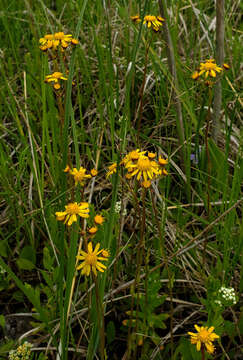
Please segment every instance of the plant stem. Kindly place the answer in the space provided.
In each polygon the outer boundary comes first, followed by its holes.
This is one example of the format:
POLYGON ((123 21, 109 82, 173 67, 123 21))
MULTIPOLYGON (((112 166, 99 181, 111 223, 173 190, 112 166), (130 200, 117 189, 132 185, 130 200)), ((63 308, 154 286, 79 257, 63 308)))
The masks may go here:
MULTIPOLYGON (((224 59, 224 0, 216 0, 216 61, 219 66, 222 66, 224 59)), ((222 86, 220 78, 215 85, 214 96, 213 115, 214 113, 213 119, 213 123, 212 134, 213 140, 217 143, 220 131, 220 115, 222 100, 222 86)))
POLYGON ((103 308, 102 304, 100 300, 99 290, 97 278, 96 276, 93 276, 93 278, 95 285, 96 304, 97 307, 98 321, 99 326, 98 326, 100 334, 100 352, 101 360, 104 360, 105 341, 104 322, 104 317, 103 308))

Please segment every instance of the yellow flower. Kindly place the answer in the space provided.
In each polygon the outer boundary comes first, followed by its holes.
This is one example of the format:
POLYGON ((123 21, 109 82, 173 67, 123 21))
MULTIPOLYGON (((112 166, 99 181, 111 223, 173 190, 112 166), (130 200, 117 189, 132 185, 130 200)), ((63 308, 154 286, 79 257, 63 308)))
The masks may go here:
POLYGON ((80 253, 77 257, 78 260, 83 260, 79 266, 77 267, 77 271, 78 270, 82 269, 81 274, 86 274, 84 275, 89 276, 91 271, 93 272, 96 277, 97 275, 97 270, 103 273, 106 268, 107 267, 98 260, 104 261, 108 261, 108 257, 100 256, 97 255, 102 255, 103 249, 99 250, 100 246, 100 242, 99 244, 98 242, 93 251, 92 241, 88 244, 88 248, 87 252, 81 250, 80 253))
POLYGON ((129 173, 127 177, 130 178, 134 176, 136 176, 137 180, 140 180, 141 177, 143 181, 151 180, 157 177, 160 173, 159 165, 154 161, 149 159, 147 156, 143 156, 139 158, 137 162, 132 163, 132 162, 127 163, 126 168, 127 168, 129 173))
POLYGON ((70 168, 68 164, 63 171, 66 173, 70 172, 70 168))
POLYGON ((59 90, 61 86, 60 84, 60 80, 67 80, 67 78, 63 76, 63 73, 59 72, 54 72, 53 74, 46 76, 45 81, 49 83, 50 82, 54 83, 53 86, 56 90, 59 90))
POLYGON ((65 206, 65 211, 61 212, 56 212, 55 214, 58 221, 64 221, 65 225, 67 223, 68 226, 72 225, 72 223, 77 221, 77 215, 81 216, 79 217, 88 218, 89 216, 89 204, 86 202, 82 202, 78 204, 77 202, 73 203, 69 203, 69 204, 65 206))
POLYGON ((224 62, 223 67, 225 70, 229 70, 230 68, 230 67, 226 62, 225 64, 224 62))
POLYGON ((134 15, 136 16, 131 16, 130 18, 133 22, 137 23, 141 22, 141 20, 139 16, 140 15, 134 15))
POLYGON ((73 38, 71 34, 67 34, 66 36, 63 32, 58 32, 54 34, 48 34, 46 35, 42 38, 40 38, 39 43, 41 44, 40 49, 40 50, 45 51, 49 49, 57 50, 58 46, 60 45, 62 50, 64 50, 71 44, 76 45, 78 44, 78 40, 73 38))
POLYGON ((74 177, 75 183, 76 186, 79 182, 81 186, 83 186, 85 182, 85 180, 91 178, 91 175, 87 174, 86 173, 87 170, 85 168, 81 167, 80 168, 78 171, 75 167, 71 172, 70 170, 70 174, 74 177))
POLYGON ((198 71, 194 71, 192 74, 191 78, 194 80, 197 80, 199 77, 199 72, 198 71))
POLYGON ((159 158, 158 162, 159 164, 159 165, 163 167, 164 166, 168 164, 168 159, 164 159, 160 157, 159 158))
POLYGON ((223 69, 216 64, 214 59, 209 59, 204 62, 205 63, 200 63, 199 74, 198 72, 198 77, 204 74, 205 78, 206 78, 209 76, 214 78, 216 77, 216 73, 220 73, 222 70, 223 69))
POLYGON ((145 180, 140 184, 145 188, 149 188, 151 185, 151 181, 149 180, 145 181, 145 180))
POLYGON ((95 226, 93 227, 92 227, 88 230, 89 234, 94 235, 95 235, 98 230, 99 229, 95 226))
POLYGON ((101 253, 103 257, 107 258, 111 255, 110 254, 109 250, 103 249, 101 253))
POLYGON ((192 344, 196 344, 197 351, 200 351, 201 347, 201 346, 205 346, 208 353, 212 354, 214 351, 214 347, 212 343, 215 339, 219 338, 219 336, 215 333, 213 333, 214 329, 214 327, 210 327, 208 330, 208 327, 200 327, 196 325, 194 325, 194 326, 198 333, 196 333, 188 332, 188 333, 191 337, 191 342, 192 344))
POLYGON ((152 27, 153 30, 157 32, 162 25, 163 25, 163 21, 166 21, 161 17, 159 16, 147 15, 144 18, 143 24, 145 24, 148 28, 152 27))
POLYGON ((97 214, 94 218, 95 223, 99 225, 101 225, 104 221, 104 217, 102 217, 102 216, 97 214))
POLYGON ((40 50, 45 51, 51 48, 52 48, 53 44, 53 42, 54 36, 52 34, 48 34, 46 35, 42 38, 39 39, 39 43, 41 44, 40 49, 40 50))
POLYGON ((116 173, 117 169, 117 163, 114 163, 108 167, 108 171, 106 177, 107 178, 111 175, 115 173, 116 173))
POLYGON ((91 172, 91 176, 95 177, 98 173, 99 172, 95 169, 91 169, 90 174, 91 172))

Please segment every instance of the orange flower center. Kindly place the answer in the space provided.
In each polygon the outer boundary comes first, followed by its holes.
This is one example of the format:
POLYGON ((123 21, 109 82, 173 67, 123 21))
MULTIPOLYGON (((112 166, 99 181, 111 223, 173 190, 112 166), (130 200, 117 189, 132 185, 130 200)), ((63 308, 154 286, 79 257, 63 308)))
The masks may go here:
POLYGON ((74 177, 76 179, 74 180, 81 181, 83 180, 85 176, 84 172, 80 171, 76 173, 74 177))
POLYGON ((204 343, 208 341, 208 336, 209 334, 207 330, 205 329, 203 329, 203 331, 202 329, 198 335, 199 340, 204 343))
POLYGON ((140 158, 137 163, 137 168, 142 171, 146 171, 150 169, 151 167, 151 163, 149 159, 147 158, 140 158))
POLYGON ((97 262, 97 256, 94 254, 88 254, 86 257, 85 262, 90 265, 95 266, 97 262))
POLYGON ((216 66, 216 64, 211 62, 208 62, 203 65, 203 66, 205 70, 215 70, 216 66))
POLYGON ((66 212, 69 214, 73 215, 74 214, 78 214, 79 212, 79 208, 78 204, 72 203, 73 204, 68 204, 66 208, 66 212))
POLYGON ((155 16, 148 15, 144 17, 144 21, 148 22, 150 21, 153 22, 151 21, 156 21, 157 20, 155 16))

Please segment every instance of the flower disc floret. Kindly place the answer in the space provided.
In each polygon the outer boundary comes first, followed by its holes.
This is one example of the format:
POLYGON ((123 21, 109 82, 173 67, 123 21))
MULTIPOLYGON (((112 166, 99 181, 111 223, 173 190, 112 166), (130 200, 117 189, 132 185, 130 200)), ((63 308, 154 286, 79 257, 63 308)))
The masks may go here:
POLYGON ((85 202, 80 202, 82 203, 73 202, 75 203, 69 203, 69 204, 65 206, 65 211, 61 212, 57 212, 55 213, 57 221, 62 221, 69 226, 71 226, 73 222, 76 222, 77 220, 77 215, 83 218, 88 218, 89 216, 89 204, 85 202))
POLYGON ((94 219, 95 223, 99 225, 102 225, 104 221, 104 217, 98 214, 94 217, 94 219))
POLYGON ((208 330, 208 327, 199 327, 198 325, 194 325, 195 329, 196 329, 197 333, 188 332, 188 333, 191 337, 191 343, 196 345, 197 351, 199 351, 201 350, 201 346, 204 346, 208 352, 208 353, 212 354, 214 351, 214 347, 212 343, 215 339, 219 338, 219 337, 216 333, 212 332, 214 331, 214 327, 210 327, 208 330))
POLYGON ((103 256, 103 252, 107 250, 102 249, 100 250, 99 251, 100 245, 98 242, 93 251, 93 246, 91 241, 88 245, 88 247, 87 252, 81 250, 79 255, 77 257, 78 260, 82 260, 81 264, 77 266, 77 270, 81 270, 81 274, 83 274, 87 276, 89 276, 91 271, 93 272, 96 277, 97 275, 97 270, 103 273, 106 268, 106 266, 100 261, 107 261, 109 256, 108 252, 104 254, 108 256, 103 256))
POLYGON ((108 167, 108 171, 106 177, 107 178, 113 174, 116 173, 117 169, 117 163, 114 163, 108 167))

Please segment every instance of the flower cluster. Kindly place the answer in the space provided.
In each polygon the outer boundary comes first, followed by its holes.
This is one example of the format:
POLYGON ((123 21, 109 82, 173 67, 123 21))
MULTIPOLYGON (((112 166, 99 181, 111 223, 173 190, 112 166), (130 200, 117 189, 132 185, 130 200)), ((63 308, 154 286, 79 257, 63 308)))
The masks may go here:
POLYGON ((15 350, 11 350, 9 353, 9 360, 26 360, 30 359, 31 355, 31 350, 30 350, 33 345, 31 343, 27 342, 25 342, 25 343, 21 345, 15 350))
MULTIPOLYGON (((115 205, 115 209, 114 210, 116 214, 120 214, 121 210, 121 201, 117 201, 115 205)), ((128 209, 124 208, 122 214, 122 216, 126 216, 127 214, 127 210, 128 209)))
POLYGON ((42 38, 39 39, 40 46, 40 50, 44 52, 48 50, 49 49, 51 49, 55 51, 59 48, 63 51, 68 48, 70 44, 74 45, 78 45, 78 40, 72 37, 72 35, 70 34, 65 35, 64 32, 56 32, 58 33, 51 34, 47 34, 42 38))
MULTIPOLYGON (((163 25, 163 21, 165 21, 165 19, 160 16, 149 15, 145 15, 143 21, 143 26, 144 24, 147 28, 151 28, 156 32, 158 32, 162 26, 163 25)), ((131 20, 136 23, 139 23, 143 20, 138 16, 140 15, 134 15, 136 16, 131 16, 131 20)))
MULTIPOLYGON (((121 166, 124 166, 126 173, 126 178, 129 179, 135 178, 136 180, 140 182, 141 186, 147 188, 151 186, 151 181, 154 180, 160 176, 168 174, 164 167, 168 164, 168 160, 161 157, 156 162, 156 154, 151 152, 143 151, 137 149, 130 152, 124 157, 120 163, 121 166)), ((113 163, 108 169, 107 177, 115 173, 117 169, 117 163, 113 163)))
POLYGON ((208 327, 199 327, 198 325, 194 325, 195 329, 196 329, 197 333, 188 332, 188 333, 191 337, 191 344, 195 344, 198 352, 199 351, 200 351, 202 346, 211 354, 213 353, 215 349, 213 345, 213 341, 219 337, 216 333, 212 332, 214 331, 214 327, 213 326, 208 329, 208 327))
POLYGON ((237 302, 237 299, 236 294, 234 288, 229 288, 222 286, 219 290, 219 294, 222 300, 228 304, 233 304, 234 306, 237 302))
POLYGON ((218 73, 219 75, 223 70, 223 69, 227 70, 229 69, 229 65, 225 63, 222 67, 218 66, 215 61, 215 59, 208 59, 204 62, 201 62, 199 68, 195 71, 193 72, 191 77, 192 77, 193 80, 197 80, 201 77, 204 77, 204 80, 206 80, 206 84, 210 85, 213 83, 209 80, 207 80, 208 78, 215 79, 218 73))
POLYGON ((65 67, 65 73, 68 74, 68 68, 66 62, 66 56, 63 54, 64 50, 68 48, 70 44, 73 45, 78 45, 78 39, 73 38, 71 34, 64 34, 64 32, 59 32, 52 34, 47 34, 43 37, 39 39, 40 46, 40 50, 47 53, 47 50, 53 50, 54 52, 48 52, 49 57, 51 63, 55 58, 55 62, 52 64, 53 72, 45 77, 45 82, 51 84, 55 90, 61 90, 61 80, 67 81, 67 77, 62 72, 58 71, 62 65, 65 67), (59 49, 62 51, 57 51, 59 49))

